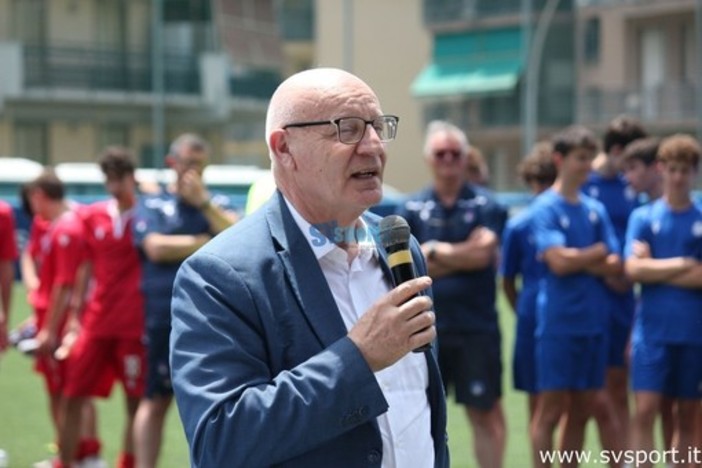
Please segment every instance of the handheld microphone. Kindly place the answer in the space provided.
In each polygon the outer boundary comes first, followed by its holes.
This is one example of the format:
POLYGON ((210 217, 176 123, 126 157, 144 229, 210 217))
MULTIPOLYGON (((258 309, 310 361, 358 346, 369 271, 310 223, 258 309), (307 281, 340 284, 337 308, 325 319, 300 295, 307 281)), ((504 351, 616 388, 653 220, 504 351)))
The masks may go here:
MULTIPOLYGON (((417 277, 409 245, 410 237, 410 228, 406 220, 400 216, 392 215, 383 218, 380 222, 379 229, 380 227, 379 235, 381 243, 388 255, 388 263, 391 270, 395 287, 401 284, 417 277)), ((412 351, 418 353, 430 349, 431 345, 426 344, 412 351)))

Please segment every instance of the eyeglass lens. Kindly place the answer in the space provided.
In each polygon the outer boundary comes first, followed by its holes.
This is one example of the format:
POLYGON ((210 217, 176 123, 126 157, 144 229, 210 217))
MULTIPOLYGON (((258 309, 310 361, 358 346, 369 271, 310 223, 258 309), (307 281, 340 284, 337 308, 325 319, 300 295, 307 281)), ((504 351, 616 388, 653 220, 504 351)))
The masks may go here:
MULTIPOLYGON (((365 133, 367 123, 364 119, 356 117, 347 117, 338 120, 339 141, 343 143, 352 144, 358 143, 363 137, 365 133)), ((395 138, 397 127, 397 120, 391 116, 380 116, 372 121, 372 125, 378 136, 381 141, 386 142, 393 140, 395 138)))

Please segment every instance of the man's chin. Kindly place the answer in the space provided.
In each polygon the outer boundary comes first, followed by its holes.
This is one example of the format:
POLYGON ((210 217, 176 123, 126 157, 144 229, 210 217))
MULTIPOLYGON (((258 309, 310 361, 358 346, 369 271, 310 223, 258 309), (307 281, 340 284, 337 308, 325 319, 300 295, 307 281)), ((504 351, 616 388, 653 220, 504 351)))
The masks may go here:
POLYGON ((360 195, 361 204, 367 208, 369 208, 379 203, 382 199, 382 186, 381 188, 370 190, 362 191, 360 195))

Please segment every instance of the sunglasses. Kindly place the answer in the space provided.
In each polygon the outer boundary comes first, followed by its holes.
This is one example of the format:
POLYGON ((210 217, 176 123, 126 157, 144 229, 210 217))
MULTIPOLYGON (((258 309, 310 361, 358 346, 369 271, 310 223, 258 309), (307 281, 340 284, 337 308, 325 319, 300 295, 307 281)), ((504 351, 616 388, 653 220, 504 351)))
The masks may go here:
POLYGON ((455 162, 463 157, 463 153, 459 150, 437 150, 433 152, 434 158, 441 161, 448 162, 455 162))

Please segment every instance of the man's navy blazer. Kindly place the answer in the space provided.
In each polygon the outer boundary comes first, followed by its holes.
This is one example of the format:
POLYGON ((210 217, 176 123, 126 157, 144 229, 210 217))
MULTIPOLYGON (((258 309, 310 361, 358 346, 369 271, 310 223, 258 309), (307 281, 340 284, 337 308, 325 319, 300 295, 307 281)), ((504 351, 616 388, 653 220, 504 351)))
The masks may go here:
MULTIPOLYGON (((192 467, 261 467, 274 465, 296 467, 344 467, 381 466, 382 442, 376 418, 389 408, 377 381, 355 344, 350 339, 333 297, 309 243, 294 220, 279 192, 266 205, 211 241, 183 263, 175 281, 172 305, 171 362, 174 393, 190 449, 192 467)), ((432 411, 431 429, 434 442, 436 467, 448 467, 445 398, 433 346, 426 356, 429 375, 428 397, 432 411)), ((413 240, 413 257, 419 273, 424 274, 425 265, 417 243, 413 240)), ((386 275, 390 275, 384 252, 380 249, 380 260, 386 275)), ((378 216, 364 215, 371 228, 377 227, 378 216)))

